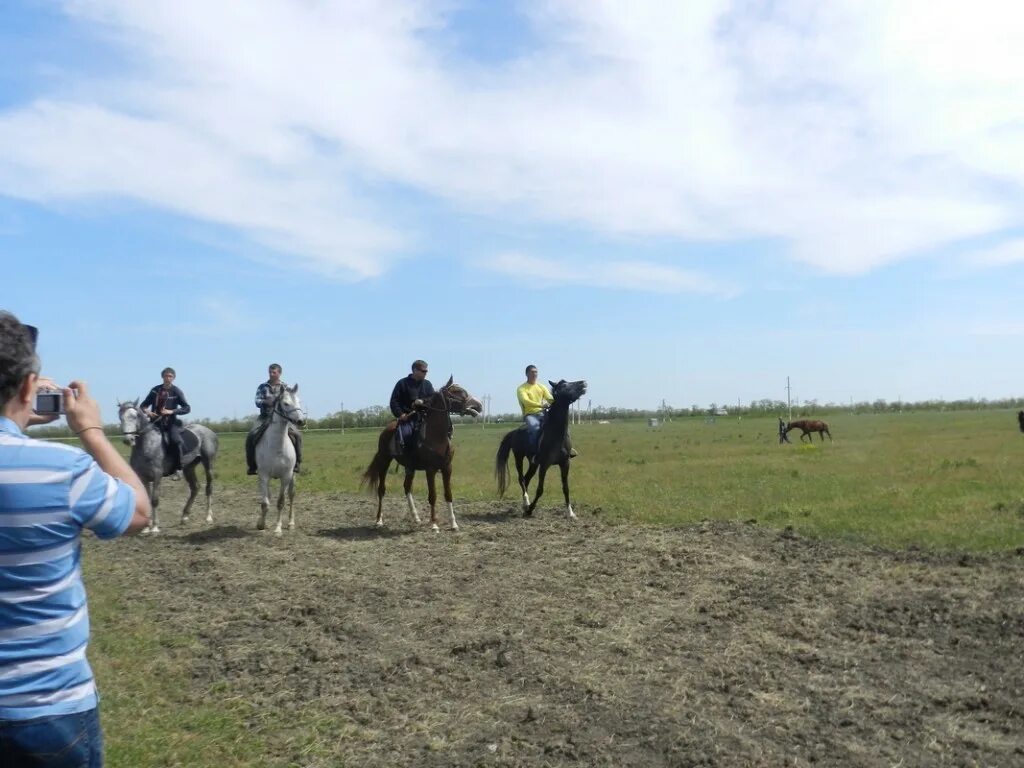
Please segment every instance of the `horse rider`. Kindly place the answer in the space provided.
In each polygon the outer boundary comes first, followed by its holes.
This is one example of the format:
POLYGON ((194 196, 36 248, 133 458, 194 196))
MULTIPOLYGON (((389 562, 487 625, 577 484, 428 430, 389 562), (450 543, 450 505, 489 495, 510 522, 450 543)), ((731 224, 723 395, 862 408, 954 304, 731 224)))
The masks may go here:
MULTIPOLYGON (((257 442, 269 426, 276 400, 287 385, 281 381, 282 367, 275 362, 268 366, 268 380, 258 386, 255 396, 255 404, 259 411, 256 421, 246 436, 245 447, 248 476, 257 474, 255 452, 257 442)), ((299 474, 302 461, 302 433, 293 423, 288 425, 288 434, 294 445, 296 458, 293 473, 299 474)))
MULTIPOLYGON (((546 410, 554 401, 553 396, 547 386, 538 381, 538 368, 531 364, 525 368, 526 381, 517 387, 516 395, 522 411, 528 437, 529 451, 530 456, 535 454, 538 447, 540 434, 546 414, 546 410)), ((570 457, 574 457, 578 454, 574 449, 570 449, 570 457)))
POLYGON ((781 417, 778 420, 778 428, 779 444, 791 442, 788 437, 787 430, 787 426, 781 417))
POLYGON ((161 373, 162 383, 152 388, 140 405, 141 409, 153 420, 164 435, 169 445, 173 447, 172 458, 175 463, 173 479, 179 479, 185 453, 182 438, 182 423, 177 417, 190 413, 191 409, 183 392, 173 383, 176 377, 174 369, 167 366, 161 373))
POLYGON ((418 409, 434 394, 434 389, 430 381, 426 379, 428 364, 422 360, 417 360, 412 363, 410 374, 402 378, 395 384, 390 400, 390 410, 398 421, 397 430, 399 443, 405 453, 412 453, 415 448, 415 434, 419 419, 418 409))

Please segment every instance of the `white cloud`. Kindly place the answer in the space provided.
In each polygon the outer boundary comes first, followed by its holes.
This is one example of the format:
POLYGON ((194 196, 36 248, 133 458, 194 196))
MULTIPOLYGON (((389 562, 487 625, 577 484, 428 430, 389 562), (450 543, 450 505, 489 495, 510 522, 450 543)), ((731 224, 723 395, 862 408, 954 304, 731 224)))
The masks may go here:
POLYGON ((967 252, 963 258, 966 262, 978 267, 1001 267, 1024 262, 1024 239, 1013 239, 995 246, 967 252))
POLYGON ((644 261, 598 261, 594 263, 557 261, 520 253, 503 253, 484 264, 485 268, 529 283, 548 287, 567 284, 663 293, 701 293, 728 296, 735 295, 735 290, 699 273, 644 261))
POLYGON ((79 80, 65 99, 52 98, 0 114, 0 192, 45 201, 116 195, 235 228, 257 242, 299 257, 307 267, 359 277, 379 274, 407 247, 399 214, 374 193, 378 187, 398 183, 462 208, 520 220, 568 223, 600 233, 642 233, 686 239, 780 239, 794 258, 836 273, 862 272, 959 238, 995 231, 1020 221, 1019 197, 1024 174, 1024 51, 1012 36, 1024 20, 1024 10, 1003 2, 780 2, 764 6, 718 0, 682 3, 557 0, 529 2, 538 43, 528 56, 496 68, 455 69, 430 41, 446 22, 444 6, 410 0, 381 4, 269 0, 260 4, 115 0, 77 0, 66 5, 73 16, 98 27, 129 51, 138 68, 122 81, 79 80))

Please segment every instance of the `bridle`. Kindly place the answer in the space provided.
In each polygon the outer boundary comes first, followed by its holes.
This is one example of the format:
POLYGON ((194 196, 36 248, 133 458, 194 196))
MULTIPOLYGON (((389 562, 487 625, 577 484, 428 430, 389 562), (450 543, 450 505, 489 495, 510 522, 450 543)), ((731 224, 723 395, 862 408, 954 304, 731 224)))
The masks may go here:
POLYGON ((122 431, 122 436, 128 437, 131 436, 140 436, 154 429, 156 424, 159 419, 150 420, 138 406, 133 405, 129 405, 119 413, 119 420, 125 412, 130 410, 136 413, 138 420, 146 422, 143 427, 130 432, 122 431))
MULTIPOLYGON (((282 405, 282 401, 285 393, 283 389, 282 392, 276 397, 272 414, 278 414, 289 423, 301 429, 299 425, 300 419, 294 418, 285 411, 282 405)), ((297 407, 296 410, 300 410, 297 407)))

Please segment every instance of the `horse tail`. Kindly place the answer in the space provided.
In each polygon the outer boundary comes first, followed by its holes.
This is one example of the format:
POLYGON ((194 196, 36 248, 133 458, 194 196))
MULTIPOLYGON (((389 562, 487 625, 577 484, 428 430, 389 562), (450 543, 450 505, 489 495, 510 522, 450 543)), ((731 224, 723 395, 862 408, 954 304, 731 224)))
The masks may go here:
POLYGON ((501 443, 497 452, 495 462, 495 476, 497 480, 499 495, 504 495, 507 487, 509 474, 507 465, 513 442, 517 431, 513 430, 506 434, 501 443))
POLYGON ((381 435, 378 441, 378 450, 361 478, 360 487, 367 490, 372 495, 377 494, 382 480, 391 462, 388 446, 388 432, 386 429, 381 435))

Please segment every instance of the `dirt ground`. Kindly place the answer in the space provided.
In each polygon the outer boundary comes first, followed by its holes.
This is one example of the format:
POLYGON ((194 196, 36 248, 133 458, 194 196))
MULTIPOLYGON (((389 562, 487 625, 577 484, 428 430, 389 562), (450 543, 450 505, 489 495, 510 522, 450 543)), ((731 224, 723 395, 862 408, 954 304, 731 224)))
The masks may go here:
POLYGON ((673 530, 606 526, 598 508, 579 508, 580 521, 569 523, 551 499, 532 520, 521 519, 513 501, 458 505, 461 533, 412 526, 399 495, 386 498, 386 529, 373 528, 374 502, 366 497, 327 495, 297 498, 297 529, 280 537, 255 531, 255 492, 219 491, 215 524, 177 522, 181 488, 170 487, 163 503, 163 534, 117 542, 110 554, 94 553, 120 570, 162 618, 197 634, 210 651, 194 659, 193 680, 197 697, 243 698, 282 723, 267 764, 305 766, 810 766, 1024 766, 1024 551, 993 556, 899 552, 812 540, 749 523, 709 523, 673 530))

